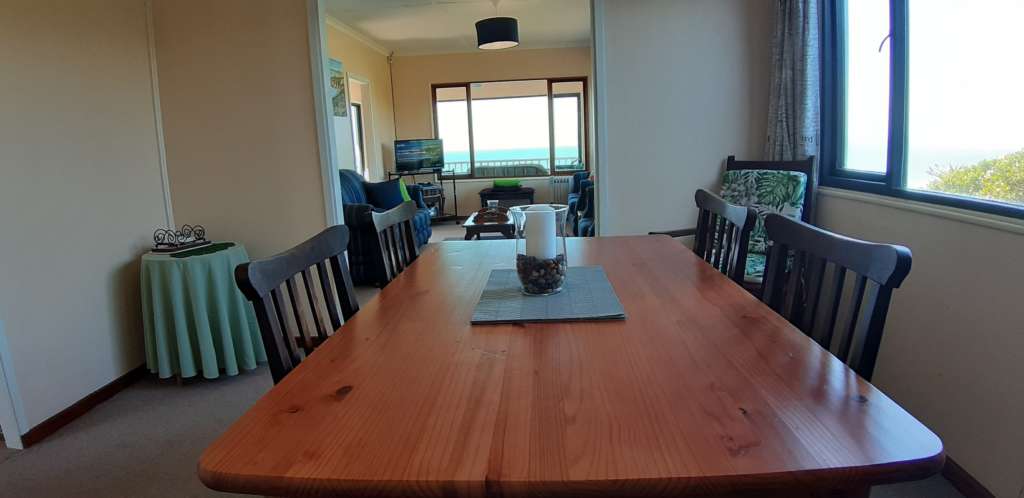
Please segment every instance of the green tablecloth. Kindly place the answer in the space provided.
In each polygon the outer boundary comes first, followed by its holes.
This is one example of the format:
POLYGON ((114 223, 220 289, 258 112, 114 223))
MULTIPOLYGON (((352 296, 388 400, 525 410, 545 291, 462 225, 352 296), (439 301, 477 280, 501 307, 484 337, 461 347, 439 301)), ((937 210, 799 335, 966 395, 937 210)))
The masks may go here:
POLYGON ((147 367, 162 378, 174 376, 192 377, 201 371, 204 378, 217 378, 221 369, 228 375, 238 375, 239 368, 250 370, 267 361, 252 306, 239 291, 234 280, 234 267, 249 260, 244 246, 237 245, 214 253, 180 258, 150 253, 142 257, 141 284, 147 367))

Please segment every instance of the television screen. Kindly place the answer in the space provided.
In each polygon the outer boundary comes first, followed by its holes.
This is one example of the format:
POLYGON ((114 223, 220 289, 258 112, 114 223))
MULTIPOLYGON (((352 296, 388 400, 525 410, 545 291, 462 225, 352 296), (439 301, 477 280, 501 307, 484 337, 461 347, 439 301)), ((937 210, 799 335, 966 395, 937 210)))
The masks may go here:
POLYGON ((396 140, 394 143, 396 171, 438 170, 444 167, 442 140, 438 139, 414 139, 412 140, 396 140))

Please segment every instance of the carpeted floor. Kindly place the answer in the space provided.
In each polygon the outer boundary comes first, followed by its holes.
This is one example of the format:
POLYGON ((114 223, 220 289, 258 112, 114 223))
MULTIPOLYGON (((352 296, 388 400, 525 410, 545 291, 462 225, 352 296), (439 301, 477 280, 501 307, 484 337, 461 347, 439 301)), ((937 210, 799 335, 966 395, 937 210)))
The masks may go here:
POLYGON ((210 443, 264 393, 272 387, 269 370, 262 368, 234 377, 189 382, 182 386, 148 377, 130 387, 40 443, 25 450, 0 450, 0 496, 15 498, 84 497, 178 497, 231 496, 206 489, 196 477, 196 463, 203 450, 210 443))
MULTIPOLYGON (((188 382, 183 386, 149 377, 133 385, 37 445, 22 451, 0 449, 0 496, 13 498, 90 497, 120 498, 233 496, 208 490, 199 481, 195 472, 198 458, 205 448, 264 393, 273 386, 266 367, 237 376, 188 382)), ((879 487, 872 491, 872 498, 963 498, 941 476, 919 482, 879 487)), ((433 242, 461 233, 461 226, 448 224, 435 227, 433 242)), ((376 289, 359 288, 358 297, 363 304, 376 295, 376 289)))

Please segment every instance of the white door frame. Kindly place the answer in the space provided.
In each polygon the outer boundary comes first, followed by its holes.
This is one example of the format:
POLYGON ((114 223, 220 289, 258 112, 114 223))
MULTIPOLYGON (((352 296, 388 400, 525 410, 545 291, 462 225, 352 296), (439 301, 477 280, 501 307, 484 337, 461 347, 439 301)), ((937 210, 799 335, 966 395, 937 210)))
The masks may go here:
POLYGON ((21 438, 22 428, 27 428, 20 399, 14 377, 13 368, 2 321, 0 321, 0 429, 4 437, 4 442, 7 448, 16 449, 24 449, 21 438))
MULTIPOLYGON (((347 77, 350 81, 349 88, 351 90, 351 81, 355 81, 362 87, 360 91, 365 91, 362 96, 362 121, 364 136, 364 142, 363 146, 368 176, 373 177, 376 170, 384 174, 382 151, 374 149, 371 156, 366 152, 370 150, 368 146, 374 146, 377 142, 377 131, 374 116, 375 109, 372 94, 373 89, 369 78, 356 73, 348 72, 347 77)), ((368 178, 368 180, 380 181, 385 178, 368 178)))
MULTIPOLYGON (((593 154, 594 162, 591 166, 591 171, 596 174, 598 184, 607 177, 605 159, 608 153, 608 142, 605 130, 607 129, 607 98, 605 88, 606 75, 605 46, 606 42, 605 21, 605 0, 591 0, 591 55, 593 65, 591 83, 593 89, 594 131, 594 149, 593 154)), ((595 190, 595 226, 596 235, 602 235, 601 214, 604 206, 610 205, 607 186, 599 186, 595 190)))
POLYGON ((318 144, 325 205, 325 218, 327 226, 331 226, 344 223, 341 205, 342 201, 339 172, 334 165, 339 164, 334 141, 335 131, 332 117, 327 111, 329 98, 330 78, 327 68, 327 56, 324 7, 322 0, 307 0, 307 17, 310 54, 318 144))

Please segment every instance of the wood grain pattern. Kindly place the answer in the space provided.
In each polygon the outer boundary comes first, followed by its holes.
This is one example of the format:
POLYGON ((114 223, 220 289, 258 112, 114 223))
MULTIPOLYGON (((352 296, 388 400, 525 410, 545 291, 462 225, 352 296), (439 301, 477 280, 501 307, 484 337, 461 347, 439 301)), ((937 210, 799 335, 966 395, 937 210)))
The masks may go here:
POLYGON ((941 441, 909 414, 756 299, 677 242, 664 236, 569 239, 570 265, 602 265, 629 315, 626 321, 470 326, 471 314, 491 268, 511 268, 514 241, 447 242, 429 246, 420 258, 266 395, 203 454, 199 463, 199 478, 213 489, 266 495, 388 497, 481 496, 864 496, 869 485, 927 477, 940 469, 944 459, 941 441))

